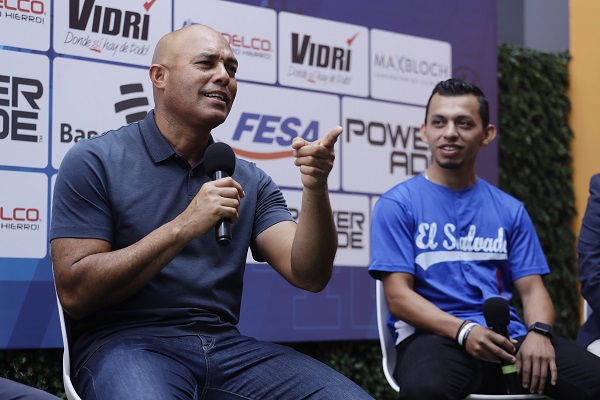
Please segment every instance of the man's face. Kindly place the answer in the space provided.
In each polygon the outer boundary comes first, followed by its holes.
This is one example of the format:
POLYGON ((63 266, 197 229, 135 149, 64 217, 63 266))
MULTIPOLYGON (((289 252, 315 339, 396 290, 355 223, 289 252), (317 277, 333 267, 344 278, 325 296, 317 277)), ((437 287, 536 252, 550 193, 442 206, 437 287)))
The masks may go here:
POLYGON ((476 157, 480 147, 489 144, 495 136, 490 127, 483 127, 481 118, 479 114, 479 104, 476 96, 472 95, 456 96, 442 96, 436 93, 431 99, 426 123, 421 127, 421 138, 429 145, 434 163, 445 169, 457 169, 463 167, 474 167, 476 157))
POLYGON ((202 27, 191 26, 177 39, 173 59, 168 68, 168 85, 165 92, 165 102, 175 108, 175 112, 179 117, 186 118, 189 123, 207 125, 211 129, 223 123, 230 111, 237 92, 237 83, 235 76, 238 65, 237 61, 228 43, 224 37, 216 32, 202 27))

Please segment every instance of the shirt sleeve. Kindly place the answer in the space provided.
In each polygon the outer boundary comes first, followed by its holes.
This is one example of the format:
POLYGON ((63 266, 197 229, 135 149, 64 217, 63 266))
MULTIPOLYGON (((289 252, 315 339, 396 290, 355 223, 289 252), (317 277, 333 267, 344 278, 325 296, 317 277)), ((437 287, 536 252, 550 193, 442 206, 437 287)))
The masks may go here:
POLYGON ((415 275, 415 254, 413 244, 413 223, 408 211, 402 203, 393 198, 381 197, 374 208, 371 225, 371 251, 369 272, 373 278, 381 279, 381 272, 405 272, 415 275))
POLYGON ((93 151, 89 141, 81 141, 71 148, 62 161, 54 186, 50 235, 50 240, 58 238, 87 238, 100 239, 112 242, 113 236, 113 225, 108 193, 105 169, 102 164, 101 157, 93 151))
POLYGON ((550 273, 550 271, 534 226, 527 212, 521 203, 514 220, 513 231, 510 237, 508 245, 508 256, 510 275, 510 279, 513 281, 523 277, 537 274, 542 275, 550 273))

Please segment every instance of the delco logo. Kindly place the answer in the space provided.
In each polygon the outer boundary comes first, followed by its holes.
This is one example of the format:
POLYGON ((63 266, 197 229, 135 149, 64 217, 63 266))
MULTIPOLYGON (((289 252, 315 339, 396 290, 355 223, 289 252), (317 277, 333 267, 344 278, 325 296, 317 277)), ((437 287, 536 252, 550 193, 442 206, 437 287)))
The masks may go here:
MULTIPOLYGON (((149 32, 150 18, 149 14, 143 14, 131 11, 123 11, 119 9, 110 7, 103 7, 95 4, 95 0, 84 0, 82 8, 79 0, 70 0, 69 11, 69 28, 82 31, 86 31, 91 23, 91 31, 95 33, 147 41, 149 32)), ((154 1, 146 2, 148 10, 154 1)))
MULTIPOLYGON (((247 140, 250 136, 252 143, 272 145, 274 144, 284 147, 289 147, 295 137, 300 137, 311 142, 317 140, 319 136, 319 122, 315 120, 310 121, 306 125, 298 117, 284 117, 273 115, 265 115, 250 113, 242 113, 232 138, 233 141, 239 141, 243 138, 247 140)), ((238 154, 249 158, 260 159, 271 159, 292 157, 292 150, 288 150, 276 152, 264 153, 253 152, 234 147, 234 151, 238 154)))
POLYGON ((419 132, 419 127, 411 126, 394 125, 389 123, 378 121, 365 121, 358 119, 347 119, 345 133, 346 142, 350 142, 358 137, 365 138, 370 145, 380 147, 390 146, 394 148, 390 154, 390 164, 389 172, 392 174, 398 169, 402 170, 407 176, 416 175, 422 172, 429 166, 430 160, 427 153, 428 149, 427 145, 421 140, 419 132))
POLYGON ((28 208, 18 207, 14 208, 6 207, 0 207, 0 220, 3 221, 29 222, 40 222, 40 213, 39 209, 33 208, 28 208))
MULTIPOLYGON (((292 63, 333 70, 342 71, 350 71, 351 61, 351 50, 338 47, 333 47, 323 44, 311 42, 311 35, 303 35, 301 39, 298 33, 292 33, 292 63)), ((356 35, 346 41, 349 47, 356 37, 356 35)))
POLYGON ((30 13, 39 15, 43 15, 45 12, 45 6, 42 1, 30 0, 0 0, 0 9, 4 9, 10 11, 16 11, 24 13, 30 13))
POLYGON ((0 140, 7 138, 10 134, 10 139, 15 141, 32 142, 38 142, 42 138, 34 134, 29 134, 25 132, 34 132, 38 129, 36 124, 40 108, 38 100, 42 98, 44 90, 41 82, 34 79, 18 77, 12 77, 4 75, 0 75, 0 140), (28 106, 29 110, 18 109, 21 106, 28 106))
POLYGON ((0 0, 0 17, 7 19, 43 24, 45 20, 45 5, 42 1, 30 0, 0 0))
POLYGON ((40 211, 35 208, 30 208, 18 207, 14 208, 8 207, 0 207, 0 230, 25 231, 40 231, 40 211))

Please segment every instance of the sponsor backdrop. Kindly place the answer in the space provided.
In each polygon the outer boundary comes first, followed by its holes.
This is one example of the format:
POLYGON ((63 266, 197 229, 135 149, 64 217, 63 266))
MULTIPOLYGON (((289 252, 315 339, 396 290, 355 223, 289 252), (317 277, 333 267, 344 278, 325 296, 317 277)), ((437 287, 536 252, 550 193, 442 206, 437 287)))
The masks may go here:
MULTIPOLYGON (((212 26, 226 37, 240 62, 238 96, 228 120, 213 132, 218 140, 228 142, 239 156, 257 163, 281 186, 293 215, 300 215, 301 182, 290 151, 291 140, 298 135, 312 141, 325 135, 334 125, 342 125, 345 131, 336 145, 337 161, 330 177, 331 198, 340 241, 333 280, 321 294, 310 294, 291 287, 268 266, 248 259, 240 330, 265 340, 288 341, 372 339, 377 336, 374 307, 374 282, 368 277, 370 216, 374 202, 388 188, 423 171, 430 164, 430 154, 418 134, 429 93, 436 82, 454 76, 478 83, 491 100, 492 121, 496 122, 496 1, 448 0, 339 0, 317 1, 295 0, 119 0, 0 0, 0 348, 61 347, 61 343, 49 252, 48 235, 54 178, 65 154, 76 141, 141 119, 153 106, 151 85, 147 73, 155 43, 165 33, 197 22, 212 26)), ((497 184, 497 147, 493 145, 480 158, 479 175, 497 184)))

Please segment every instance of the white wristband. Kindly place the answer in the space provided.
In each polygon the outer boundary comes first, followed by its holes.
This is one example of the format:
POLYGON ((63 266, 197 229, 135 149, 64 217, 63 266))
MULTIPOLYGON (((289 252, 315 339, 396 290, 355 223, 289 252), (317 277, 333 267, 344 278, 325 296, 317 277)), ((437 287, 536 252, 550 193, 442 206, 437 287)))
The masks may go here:
POLYGON ((457 342, 461 347, 465 346, 463 344, 466 336, 474 326, 480 325, 474 322, 469 322, 471 323, 466 324, 461 330, 458 336, 457 342))

